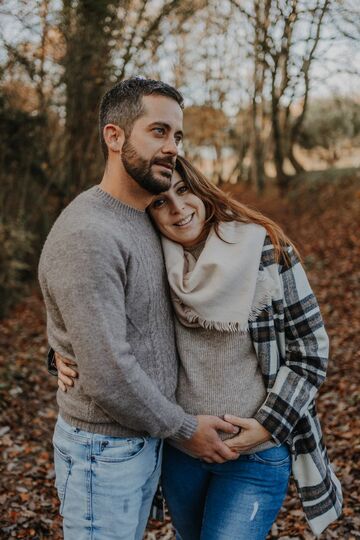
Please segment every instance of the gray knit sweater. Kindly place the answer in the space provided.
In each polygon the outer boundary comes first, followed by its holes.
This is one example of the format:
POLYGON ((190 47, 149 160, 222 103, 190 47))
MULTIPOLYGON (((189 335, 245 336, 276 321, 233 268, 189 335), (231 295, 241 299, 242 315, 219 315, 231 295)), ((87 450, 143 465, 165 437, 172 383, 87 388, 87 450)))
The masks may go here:
MULTIPOLYGON (((221 416, 227 413, 245 418, 252 418, 266 399, 266 392, 264 383, 250 334, 230 333, 200 328, 189 328, 184 326, 176 319, 176 336, 178 349, 181 360, 176 395, 177 403, 189 413, 196 415, 207 414, 221 416)), ((270 440, 255 447, 249 451, 243 452, 247 454, 262 451, 275 445, 274 441, 270 440)), ((222 440, 233 436, 219 433, 222 440)))
POLYGON ((64 356, 75 360, 78 365, 79 377, 67 392, 58 391, 57 398, 61 416, 72 425, 91 432, 113 436, 128 436, 149 435, 157 437, 190 437, 195 431, 197 422, 195 417, 187 414, 175 402, 178 363, 175 345, 172 314, 168 299, 167 284, 160 242, 146 213, 126 206, 96 186, 78 196, 62 213, 55 223, 44 245, 39 266, 39 279, 47 310, 47 327, 49 344, 64 356))

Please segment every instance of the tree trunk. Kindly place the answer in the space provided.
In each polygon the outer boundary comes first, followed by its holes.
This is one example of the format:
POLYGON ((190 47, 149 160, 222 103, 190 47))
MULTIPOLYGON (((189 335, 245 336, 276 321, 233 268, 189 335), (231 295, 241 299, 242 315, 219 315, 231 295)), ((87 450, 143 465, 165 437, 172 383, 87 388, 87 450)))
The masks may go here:
POLYGON ((276 177, 278 186, 282 190, 287 189, 289 181, 288 177, 284 171, 284 158, 282 146, 281 134, 280 130, 276 111, 273 111, 272 116, 273 141, 274 145, 274 162, 276 170, 276 177))
POLYGON ((63 0, 63 30, 66 41, 66 54, 64 60, 64 81, 66 90, 65 152, 63 185, 66 199, 71 199, 79 192, 89 185, 97 181, 101 169, 100 146, 97 141, 98 118, 97 113, 100 100, 109 82, 109 70, 111 57, 109 24, 109 19, 113 14, 110 8, 114 8, 118 2, 110 1, 80 0, 76 2, 72 0, 63 0))
POLYGON ((277 64, 275 64, 275 68, 272 73, 271 105, 271 114, 272 136, 274 148, 274 162, 276 170, 276 178, 277 184, 281 191, 286 191, 289 183, 289 178, 284 169, 284 155, 282 135, 280 121, 280 116, 281 110, 275 82, 277 71, 277 64))
POLYGON ((287 157, 291 163, 294 168, 296 172, 296 174, 299 174, 305 171, 305 169, 302 164, 298 161, 294 154, 294 148, 293 144, 290 144, 289 147, 287 157))
POLYGON ((263 192, 265 187, 264 157, 262 132, 263 124, 263 86, 264 84, 263 71, 260 67, 260 61, 255 54, 254 73, 254 92, 252 102, 252 154, 251 177, 252 182, 256 185, 259 192, 263 192))
POLYGON ((252 178, 256 184, 257 188, 259 192, 263 192, 265 188, 265 179, 264 162, 264 158, 261 138, 260 137, 260 133, 254 130, 254 136, 253 159, 252 174, 252 178))

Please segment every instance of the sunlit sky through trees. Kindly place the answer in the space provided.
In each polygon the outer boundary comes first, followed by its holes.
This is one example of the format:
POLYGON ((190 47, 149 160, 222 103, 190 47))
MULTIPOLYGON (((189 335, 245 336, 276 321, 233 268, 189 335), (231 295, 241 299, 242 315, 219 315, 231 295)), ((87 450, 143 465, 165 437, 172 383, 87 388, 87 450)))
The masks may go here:
MULTIPOLYGON (((220 2, 203 2, 204 7, 198 10, 180 26, 171 13, 164 18, 157 32, 162 34, 156 51, 142 50, 136 51, 136 40, 134 40, 132 57, 126 66, 125 77, 136 74, 159 78, 176 85, 183 91, 188 105, 219 102, 224 111, 231 116, 238 111, 239 105, 248 103, 252 72, 252 61, 249 43, 250 29, 245 17, 235 11, 232 1, 220 2)), ((359 93, 359 80, 360 50, 358 38, 359 34, 359 4, 353 0, 344 2, 329 2, 338 9, 347 8, 354 17, 345 16, 341 21, 336 16, 336 10, 326 15, 321 30, 321 38, 311 68, 310 96, 348 95, 355 96, 359 93)), ((0 6, 0 27, 3 44, 16 47, 29 41, 35 47, 40 44, 43 24, 41 17, 46 7, 46 24, 54 28, 59 24, 62 2, 58 0, 48 1, 34 1, 4 0, 0 6)), ((129 13, 122 27, 123 17, 119 22, 118 44, 113 45, 114 83, 122 63, 122 35, 132 33, 131 25, 136 19, 137 2, 129 2, 134 14, 129 13)), ((309 18, 304 16, 302 21, 294 27, 294 41, 293 50, 294 72, 304 50, 310 26, 309 18)), ((147 1, 146 9, 150 13, 155 13, 168 3, 160 0, 147 1)), ((52 66, 53 60, 48 59, 45 67, 50 77, 60 77, 59 67, 52 66)), ((251 13, 253 1, 247 0, 241 4, 251 13)), ((6 62, 6 46, 1 48, 0 62, 6 62)), ((274 29, 274 38, 281 34, 281 20, 274 29)), ((300 81, 294 97, 302 98, 302 86, 300 81)), ((306 0, 301 3, 307 8, 316 5, 315 1, 306 0)), ((285 9, 289 2, 283 2, 285 9)), ((287 99, 285 91, 283 102, 287 99)))

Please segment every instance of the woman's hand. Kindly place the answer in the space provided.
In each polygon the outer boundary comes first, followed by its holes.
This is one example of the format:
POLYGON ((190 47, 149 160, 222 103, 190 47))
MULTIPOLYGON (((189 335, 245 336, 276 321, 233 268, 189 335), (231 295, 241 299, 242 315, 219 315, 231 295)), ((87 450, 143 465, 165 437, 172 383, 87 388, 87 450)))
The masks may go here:
POLYGON ((75 369, 77 366, 77 364, 71 360, 64 358, 60 354, 55 352, 55 357, 56 365, 58 372, 58 385, 60 389, 64 392, 66 392, 68 387, 72 387, 74 384, 74 379, 78 377, 78 373, 75 369))
POLYGON ((225 414, 224 420, 233 424, 233 425, 241 428, 240 433, 233 438, 225 440, 224 442, 230 449, 240 453, 249 450, 254 447, 271 439, 271 434, 256 420, 252 418, 241 418, 233 415, 225 414))

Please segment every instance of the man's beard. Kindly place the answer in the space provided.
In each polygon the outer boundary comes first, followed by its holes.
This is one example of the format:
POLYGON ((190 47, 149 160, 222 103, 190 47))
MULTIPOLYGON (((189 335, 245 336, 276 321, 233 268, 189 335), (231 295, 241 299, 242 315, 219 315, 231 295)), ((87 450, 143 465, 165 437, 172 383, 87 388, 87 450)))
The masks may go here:
POLYGON ((168 176, 164 170, 163 177, 155 177, 151 170, 152 165, 156 163, 165 163, 174 167, 174 161, 170 158, 153 158, 152 160, 148 161, 140 156, 127 138, 123 145, 121 158, 126 171, 140 186, 151 194, 156 195, 168 190, 170 188, 172 172, 169 169, 168 176))

